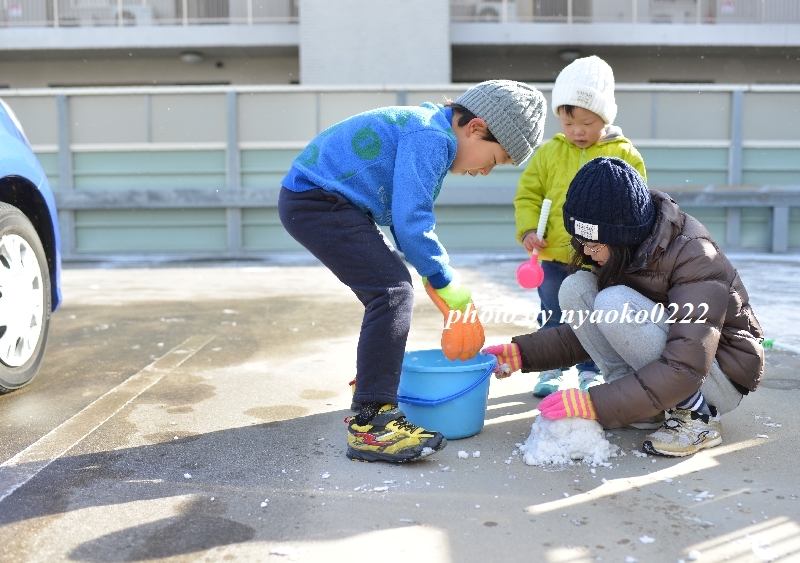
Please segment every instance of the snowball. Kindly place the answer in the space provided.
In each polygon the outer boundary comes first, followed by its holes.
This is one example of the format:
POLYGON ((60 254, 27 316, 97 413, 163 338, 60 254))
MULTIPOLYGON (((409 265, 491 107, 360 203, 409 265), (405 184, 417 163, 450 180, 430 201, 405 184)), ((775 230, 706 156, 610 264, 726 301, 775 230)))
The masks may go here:
POLYGON ((600 464, 607 461, 609 457, 616 454, 617 447, 606 440, 602 427, 598 422, 579 418, 568 418, 553 420, 538 417, 532 426, 531 433, 525 443, 524 462, 529 465, 562 464, 568 463, 574 460, 583 460, 588 463, 600 464))
POLYGON ((459 459, 467 459, 469 456, 467 452, 462 450, 457 453, 459 459))

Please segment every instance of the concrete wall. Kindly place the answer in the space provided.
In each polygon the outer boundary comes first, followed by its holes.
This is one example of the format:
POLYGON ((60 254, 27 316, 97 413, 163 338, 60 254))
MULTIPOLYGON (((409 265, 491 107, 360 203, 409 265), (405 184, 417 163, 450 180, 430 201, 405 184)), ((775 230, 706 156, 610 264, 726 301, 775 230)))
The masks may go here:
POLYGON ((739 83, 800 84, 800 47, 765 48, 743 47, 662 47, 583 45, 576 47, 568 43, 546 46, 525 46, 489 45, 477 46, 461 45, 452 47, 453 82, 470 82, 495 78, 505 78, 531 82, 552 82, 567 63, 559 56, 562 51, 576 50, 583 56, 598 55, 612 66, 617 82, 642 83, 672 82, 677 83, 709 83, 724 84, 739 83))
POLYGON ((446 0, 323 0, 300 0, 300 59, 301 83, 306 85, 329 84, 440 84, 450 82, 450 24, 449 7, 446 0))
MULTIPOLYGON (((300 76, 300 61, 296 53, 283 56, 254 55, 244 56, 240 53, 206 53, 206 57, 201 63, 189 64, 180 61, 178 51, 171 56, 145 56, 140 52, 134 52, 133 56, 114 58, 74 57, 45 60, 0 60, 0 87, 19 88, 37 88, 61 85, 92 85, 259 84, 286 84, 299 82, 300 76)), ((582 48, 583 55, 596 54, 610 63, 618 83, 672 82, 800 84, 800 49, 757 50, 749 49, 716 50, 696 48, 678 49, 582 48)), ((559 50, 555 47, 457 47, 452 50, 452 82, 471 83, 493 78, 515 79, 533 83, 552 82, 567 63, 559 57, 559 50)), ((379 83, 406 83, 402 80, 381 79, 379 83)), ((447 84, 448 78, 438 82, 447 84)))
POLYGON ((178 52, 171 56, 147 56, 137 51, 134 55, 111 58, 101 58, 86 56, 41 60, 0 60, 0 86, 12 88, 37 88, 59 86, 102 86, 212 84, 287 84, 299 81, 299 62, 296 54, 284 56, 248 56, 207 53, 202 61, 197 63, 186 63, 180 60, 178 52))

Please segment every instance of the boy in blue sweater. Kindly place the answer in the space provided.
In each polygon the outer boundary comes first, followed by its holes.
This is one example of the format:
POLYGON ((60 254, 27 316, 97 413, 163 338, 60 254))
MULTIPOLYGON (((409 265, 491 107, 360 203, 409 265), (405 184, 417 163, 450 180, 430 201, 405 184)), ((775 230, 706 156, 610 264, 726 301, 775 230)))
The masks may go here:
POLYGON ((497 79, 473 86, 448 106, 425 103, 418 107, 386 107, 358 114, 323 131, 298 156, 282 182, 278 211, 285 229, 354 292, 365 308, 357 352, 356 388, 353 400, 361 405, 358 414, 348 420, 348 457, 353 460, 402 462, 418 459, 445 448, 446 439, 439 433, 410 424, 397 406, 397 390, 412 313, 413 300, 412 275, 377 225, 389 226, 397 247, 451 309, 464 311, 472 296, 449 264, 448 255, 434 232, 435 220, 433 207, 447 173, 486 175, 496 166, 506 164, 522 165, 541 141, 547 105, 540 91, 522 83, 497 79))

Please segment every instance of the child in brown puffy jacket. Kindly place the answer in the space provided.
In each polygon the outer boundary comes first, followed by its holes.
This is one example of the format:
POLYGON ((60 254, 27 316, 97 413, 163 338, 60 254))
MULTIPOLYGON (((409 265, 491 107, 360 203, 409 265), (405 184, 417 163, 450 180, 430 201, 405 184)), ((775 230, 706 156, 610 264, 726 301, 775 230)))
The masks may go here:
POLYGON ((641 176, 621 159, 601 157, 588 162, 571 182, 563 209, 563 220, 576 252, 572 267, 592 265, 592 271, 579 270, 566 278, 559 293, 559 303, 566 316, 565 323, 554 329, 512 338, 512 344, 487 347, 484 352, 497 355, 500 378, 515 370, 536 371, 593 359, 605 375, 606 383, 589 388, 587 393, 578 389, 555 392, 540 403, 539 410, 545 418, 581 417, 598 421, 606 428, 626 426, 647 427, 642 421, 655 422, 667 411, 668 417, 644 442, 643 451, 674 457, 685 456, 722 443, 720 415, 733 410, 747 393, 755 390, 764 372, 763 332, 751 308, 741 278, 701 223, 681 210, 667 194, 649 190, 641 176))

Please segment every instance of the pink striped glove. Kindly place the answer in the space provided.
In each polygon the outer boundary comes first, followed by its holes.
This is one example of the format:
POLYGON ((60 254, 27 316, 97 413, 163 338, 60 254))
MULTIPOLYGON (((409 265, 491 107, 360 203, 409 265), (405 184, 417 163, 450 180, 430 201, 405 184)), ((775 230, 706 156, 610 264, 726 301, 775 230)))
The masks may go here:
POLYGON ((595 409, 589 393, 574 388, 566 390, 555 392, 544 398, 538 405, 538 409, 544 418, 553 419, 561 419, 569 417, 578 417, 590 420, 597 420, 595 409))
POLYGON ((495 355, 497 359, 497 364, 493 370, 493 372, 498 379, 508 377, 514 372, 519 370, 522 365, 522 360, 518 345, 513 343, 511 344, 506 344, 489 346, 483 349, 482 353, 495 355))

